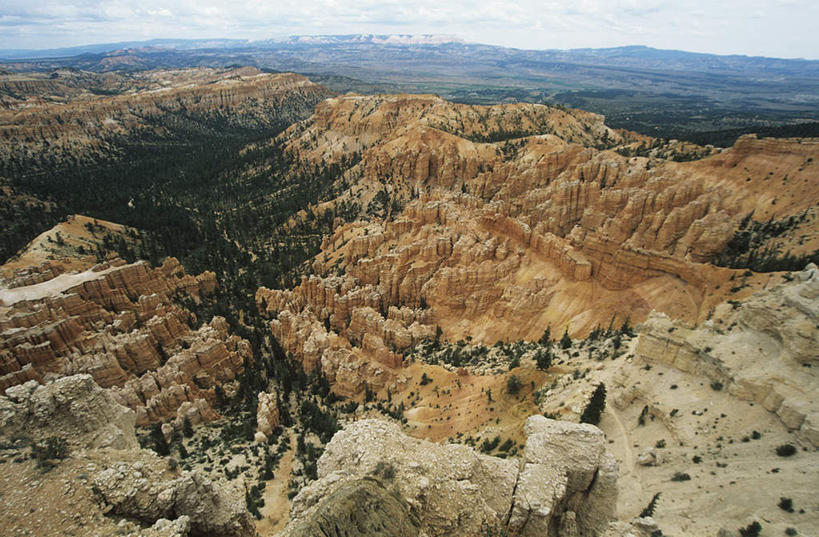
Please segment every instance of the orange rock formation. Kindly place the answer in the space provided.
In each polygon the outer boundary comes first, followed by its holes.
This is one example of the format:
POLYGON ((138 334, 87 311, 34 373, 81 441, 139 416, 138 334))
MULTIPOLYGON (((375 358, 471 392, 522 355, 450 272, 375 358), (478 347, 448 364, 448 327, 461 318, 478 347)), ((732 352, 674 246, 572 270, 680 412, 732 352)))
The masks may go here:
POLYGON ((606 148, 639 144, 647 138, 607 128, 600 115, 536 105, 469 106, 450 103, 433 96, 396 96, 343 96, 322 102, 311 119, 291 127, 282 137, 301 158, 328 161, 360 154, 362 159, 341 178, 348 190, 327 204, 354 201, 362 205, 362 220, 338 226, 313 263, 314 273, 293 290, 275 291, 262 288, 256 294, 260 308, 272 315, 271 330, 288 351, 301 358, 308 369, 320 366, 345 394, 361 389, 364 383, 381 387, 401 360, 400 351, 435 333, 437 325, 450 340, 470 336, 484 342, 538 338, 548 325, 554 333, 584 334, 597 325, 643 320, 654 309, 691 323, 704 320, 713 306, 724 300, 736 271, 710 265, 751 210, 757 218, 782 217, 811 208, 818 196, 814 159, 819 158, 818 141, 740 139, 735 147, 695 162, 674 162, 657 156, 628 158, 606 148), (784 201, 774 206, 765 194, 784 201), (383 211, 367 211, 380 201, 383 211), (364 371, 356 383, 338 377, 351 378, 364 371))
MULTIPOLYGON (((215 292, 217 284, 214 273, 206 272, 196 277, 186 274, 176 259, 169 257, 161 267, 153 269, 143 262, 126 264, 120 260, 77 274, 64 274, 48 278, 53 272, 52 264, 43 265, 45 281, 4 289, 0 294, 0 391, 30 379, 39 381, 58 376, 88 372, 101 387, 110 387, 122 403, 137 411, 137 424, 145 424, 171 417, 189 417, 196 421, 216 417, 209 404, 214 400, 214 385, 234 379, 251 351, 248 342, 229 333, 227 324, 220 316, 196 330, 191 329, 196 316, 182 306, 184 300, 199 301, 215 292)), ((31 274, 30 281, 40 280, 31 274)))

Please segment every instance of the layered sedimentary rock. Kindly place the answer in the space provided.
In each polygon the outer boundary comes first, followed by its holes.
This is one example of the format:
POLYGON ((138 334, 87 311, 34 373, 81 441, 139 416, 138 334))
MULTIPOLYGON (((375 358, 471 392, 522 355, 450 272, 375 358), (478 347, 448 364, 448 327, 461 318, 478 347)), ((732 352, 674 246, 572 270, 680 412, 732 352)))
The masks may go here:
POLYGON ((819 376, 814 371, 819 355, 819 269, 811 264, 805 270, 794 275, 793 280, 758 293, 735 307, 726 303, 718 312, 720 324, 710 323, 694 330, 662 314, 654 314, 643 324, 635 352, 646 360, 665 363, 683 371, 707 377, 715 386, 724 387, 731 394, 741 399, 756 402, 777 415, 785 425, 814 446, 819 447, 819 400, 815 397, 819 386, 819 376))
POLYGON ((419 535, 419 523, 413 516, 407 503, 398 498, 378 480, 371 477, 364 477, 336 489, 323 498, 311 514, 288 527, 285 534, 291 537, 310 537, 318 535, 343 535, 347 537, 415 537, 419 535))
MULTIPOLYGON (((38 482, 18 483, 18 487, 36 487, 59 479, 65 487, 65 496, 60 495, 61 506, 69 510, 75 507, 76 493, 67 493, 73 488, 90 488, 97 501, 76 516, 83 526, 101 516, 99 511, 138 523, 146 528, 133 534, 159 537, 216 536, 249 537, 256 535, 245 503, 243 491, 237 485, 220 480, 211 480, 198 471, 184 472, 169 469, 167 461, 150 451, 139 449, 135 432, 135 412, 118 403, 109 391, 98 386, 89 375, 72 375, 42 385, 32 382, 10 388, 0 398, 0 436, 5 445, 13 445, 16 438, 25 437, 39 441, 53 436, 65 440, 69 448, 59 462, 61 470, 37 473, 38 482)), ((130 523, 120 521, 118 533, 125 534, 130 523)), ((69 515, 59 510, 61 520, 69 515)), ((35 533, 42 529, 34 525, 35 533)))
POLYGON ((752 210, 756 218, 778 218, 811 208, 817 194, 810 163, 819 155, 819 143, 792 140, 762 141, 746 136, 731 150, 696 149, 697 156, 712 155, 695 162, 675 162, 661 157, 667 154, 687 159, 685 144, 670 144, 677 153, 654 148, 647 157, 625 157, 608 147, 627 151, 651 141, 636 134, 608 129, 599 115, 534 105, 476 107, 452 104, 434 96, 342 96, 321 102, 312 118, 290 128, 281 138, 299 158, 327 162, 355 155, 361 159, 341 177, 343 194, 314 210, 333 204, 359 204, 362 218, 352 223, 339 223, 312 264, 315 274, 290 291, 258 290, 257 305, 272 317, 271 330, 288 352, 300 358, 309 370, 327 363, 334 372, 340 362, 362 368, 364 363, 386 372, 399 365, 400 352, 441 328, 448 339, 471 337, 489 344, 501 339, 537 339, 549 325, 553 332, 583 335, 598 325, 642 321, 654 309, 690 323, 701 322, 726 296, 737 271, 712 266, 709 261, 724 249, 742 221, 752 210), (765 187, 787 202, 758 201, 765 187), (775 190, 761 178, 777 178, 775 190))
POLYGON ((170 112, 184 115, 196 119, 220 118, 235 126, 265 128, 294 122, 306 116, 317 102, 330 95, 330 91, 299 75, 288 73, 277 74, 263 73, 254 68, 239 68, 230 70, 200 69, 161 70, 142 72, 112 85, 108 96, 88 95, 83 99, 76 97, 68 102, 50 102, 40 97, 49 87, 32 88, 25 104, 0 111, 0 137, 11 142, 0 147, 0 155, 6 158, 13 154, 18 162, 37 162, 41 159, 87 158, 102 155, 111 156, 115 142, 123 137, 147 132, 161 136, 166 128, 160 120, 170 112), (15 141, 25 141, 26 147, 22 152, 15 141))
MULTIPOLYGON (((186 301, 197 303, 214 293, 217 285, 214 274, 207 272, 195 277, 186 274, 176 259, 168 258, 160 268, 152 269, 144 262, 126 264, 120 260, 78 273, 63 273, 41 282, 0 290, 0 386, 2 390, 28 380, 40 380, 88 372, 100 386, 112 389, 116 398, 137 412, 137 423, 141 425, 169 418, 190 419, 194 422, 216 418, 209 404, 214 401, 216 385, 233 379, 251 352, 248 342, 230 334, 225 320, 217 317, 193 331, 197 318, 184 305, 186 301)), ((50 265, 44 269, 51 275, 50 265)))
POLYGON ((391 526, 386 526, 383 535, 398 535, 396 526, 410 534, 476 536, 503 529, 522 536, 601 536, 615 518, 617 465, 606 452, 603 432, 592 426, 558 422, 534 415, 526 423, 527 445, 522 462, 481 455, 464 445, 441 445, 406 437, 396 425, 374 420, 356 422, 334 436, 318 463, 319 480, 302 490, 294 501, 289 524, 283 535, 292 536, 335 532, 345 535, 357 506, 346 501, 349 495, 377 498, 392 489, 391 526))

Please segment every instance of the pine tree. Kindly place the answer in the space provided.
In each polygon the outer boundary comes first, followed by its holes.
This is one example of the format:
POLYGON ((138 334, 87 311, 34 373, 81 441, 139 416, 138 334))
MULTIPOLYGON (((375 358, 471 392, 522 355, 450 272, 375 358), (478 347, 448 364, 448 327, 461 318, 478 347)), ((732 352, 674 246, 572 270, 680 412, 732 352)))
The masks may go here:
POLYGON ((591 397, 580 418, 580 423, 589 423, 595 425, 599 424, 600 419, 605 406, 606 389, 604 384, 600 382, 591 397))
POLYGON ((653 497, 650 502, 641 512, 639 516, 641 518, 650 517, 654 514, 656 507, 657 502, 661 494, 662 493, 657 492, 653 497))
POLYGON ((547 326, 547 327, 540 339, 539 342, 542 345, 551 345, 551 337, 550 326, 547 326))
POLYGON ((565 332, 560 341, 561 348, 563 349, 567 349, 571 347, 572 343, 572 341, 568 333, 568 327, 567 327, 565 332))
POLYGON ((153 448, 155 452, 161 456, 166 456, 170 454, 170 448, 161 429, 161 424, 157 423, 153 425, 150 435, 154 445, 153 448))
POLYGON ((541 370, 546 370, 551 367, 552 361, 552 357, 550 349, 542 349, 537 352, 535 357, 537 368, 541 370))
POLYGON ((189 438, 193 436, 193 429, 190 421, 187 416, 186 416, 183 421, 183 433, 186 438, 189 438))

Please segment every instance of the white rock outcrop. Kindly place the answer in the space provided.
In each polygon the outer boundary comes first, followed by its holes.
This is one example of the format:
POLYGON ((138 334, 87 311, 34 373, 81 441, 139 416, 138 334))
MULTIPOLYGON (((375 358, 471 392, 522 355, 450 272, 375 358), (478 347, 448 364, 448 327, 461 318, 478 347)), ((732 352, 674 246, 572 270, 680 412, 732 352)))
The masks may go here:
POLYGON ((225 482, 214 482, 197 471, 185 472, 180 476, 170 479, 159 474, 153 466, 137 463, 120 462, 94 475, 92 487, 96 495, 106 504, 110 505, 113 514, 144 521, 155 521, 187 517, 192 535, 235 537, 251 537, 255 535, 254 524, 245 504, 243 494, 235 487, 225 482))
POLYGON ((134 428, 136 417, 134 411, 118 403, 109 391, 98 386, 90 375, 82 374, 60 378, 43 386, 33 381, 6 389, 6 397, 0 396, 0 434, 11 436, 21 432, 33 437, 61 436, 69 443, 77 447, 96 448, 138 449, 134 428))
POLYGON ((503 459, 480 454, 470 447, 456 444, 443 445, 411 438, 405 435, 397 425, 379 420, 362 420, 335 434, 318 463, 319 479, 301 491, 292 504, 290 525, 283 535, 302 535, 294 530, 319 512, 328 525, 326 503, 337 491, 357 486, 361 479, 372 476, 393 487, 415 517, 422 533, 430 537, 482 535, 488 528, 504 528, 516 535, 537 537, 582 535, 589 536, 601 535, 615 517, 617 464, 606 451, 603 433, 594 426, 555 421, 539 416, 531 416, 525 427, 528 438, 523 460, 503 459))
POLYGON ((259 392, 258 396, 257 419, 257 434, 262 433, 265 438, 269 438, 272 432, 279 424, 279 412, 276 393, 259 392))
POLYGON ((716 386, 725 387, 730 394, 740 399, 757 403, 778 416, 782 423, 814 447, 819 447, 819 376, 816 372, 819 356, 819 269, 810 263, 805 270, 795 273, 792 280, 759 292, 739 304, 728 330, 716 330, 712 327, 691 329, 661 313, 653 312, 641 326, 635 353, 646 361, 663 363, 681 371, 706 377, 716 386))

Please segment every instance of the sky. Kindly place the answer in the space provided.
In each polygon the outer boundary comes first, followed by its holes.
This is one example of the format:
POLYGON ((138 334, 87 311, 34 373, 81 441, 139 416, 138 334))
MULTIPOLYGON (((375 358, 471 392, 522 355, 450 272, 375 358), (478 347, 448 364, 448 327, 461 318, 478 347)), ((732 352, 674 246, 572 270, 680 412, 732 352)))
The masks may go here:
POLYGON ((819 59, 819 3, 815 0, 539 0, 504 1, 484 0, 277 0, 267 1, 199 0, 1 0, 0 5, 0 49, 38 49, 159 38, 234 38, 255 40, 300 35, 377 33, 428 34, 453 34, 467 41, 529 49, 558 49, 636 45, 721 54, 740 54, 790 58, 819 59))

